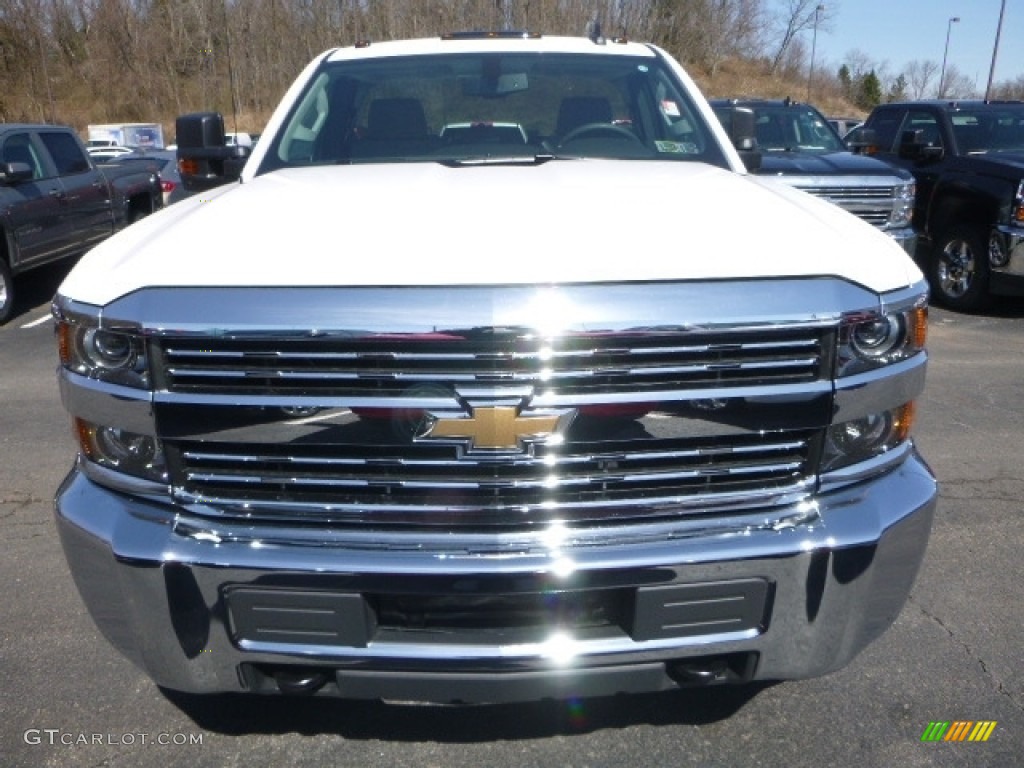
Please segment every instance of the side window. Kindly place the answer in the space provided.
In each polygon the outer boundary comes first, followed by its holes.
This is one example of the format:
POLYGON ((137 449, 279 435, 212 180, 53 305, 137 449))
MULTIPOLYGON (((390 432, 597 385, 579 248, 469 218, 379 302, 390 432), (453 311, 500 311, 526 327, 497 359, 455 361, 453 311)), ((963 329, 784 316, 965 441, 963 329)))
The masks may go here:
POLYGON ((29 165, 33 172, 32 179, 37 180, 43 178, 43 167, 37 152, 31 142, 29 134, 24 133, 10 135, 3 144, 2 155, 2 162, 7 163, 21 162, 29 165))
POLYGON ((883 152, 889 153, 897 150, 898 129, 902 122, 905 114, 904 110, 889 109, 879 111, 874 118, 865 127, 874 130, 876 134, 877 144, 883 152))
POLYGON ((314 145, 327 119, 329 110, 327 89, 328 77, 322 73, 309 90, 290 120, 285 126, 278 149, 278 157, 283 161, 289 163, 299 163, 308 162, 313 159, 314 145))
POLYGON ((40 137, 53 159, 59 175, 68 175, 80 173, 90 169, 89 161, 73 137, 65 132, 40 132, 40 137))
POLYGON ((910 110, 897 137, 898 141, 906 131, 921 131, 924 144, 933 147, 943 147, 941 135, 936 116, 929 112, 917 110, 910 110))

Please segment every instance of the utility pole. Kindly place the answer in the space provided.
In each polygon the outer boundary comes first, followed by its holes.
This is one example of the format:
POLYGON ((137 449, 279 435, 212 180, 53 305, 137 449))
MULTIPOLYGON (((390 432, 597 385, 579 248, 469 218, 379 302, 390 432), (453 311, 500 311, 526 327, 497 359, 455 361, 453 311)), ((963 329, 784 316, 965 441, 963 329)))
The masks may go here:
POLYGON ((985 95, 985 100, 988 101, 990 97, 996 63, 999 44, 1005 9, 1006 4, 1006 0, 1002 0, 1001 7, 996 34, 991 63, 989 75, 985 95))
POLYGON ((815 63, 816 47, 816 40, 818 28, 819 16, 820 12, 825 10, 825 4, 818 4, 815 9, 814 14, 814 18, 812 42, 812 52, 810 62, 810 68, 808 77, 807 94, 807 103, 811 102, 812 83, 813 79, 815 63))
POLYGON ((938 98, 940 99, 944 98, 944 86, 946 66, 949 45, 951 28, 952 24, 960 22, 960 17, 951 17, 948 21, 947 28, 947 32, 942 66, 938 91, 938 98))

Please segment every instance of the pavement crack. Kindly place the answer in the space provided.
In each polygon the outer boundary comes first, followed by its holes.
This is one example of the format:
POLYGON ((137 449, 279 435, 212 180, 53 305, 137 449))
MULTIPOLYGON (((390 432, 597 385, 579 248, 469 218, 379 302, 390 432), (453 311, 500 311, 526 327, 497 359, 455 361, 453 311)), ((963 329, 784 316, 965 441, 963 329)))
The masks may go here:
POLYGON ((989 478, 969 478, 946 480, 939 480, 940 497, 948 499, 963 500, 985 500, 1009 502, 1016 502, 1024 493, 1024 482, 1021 478, 997 475, 989 478))
POLYGON ((944 630, 954 642, 964 650, 966 654, 975 660, 985 676, 989 678, 994 684, 997 692, 1003 696, 1017 709, 1024 713, 1024 704, 1018 701, 1012 692, 1006 688, 1002 681, 990 670, 986 661, 975 652, 969 644, 960 639, 952 629, 943 622, 941 618, 929 611, 911 595, 907 601, 913 604, 920 612, 924 616, 944 630))
POLYGON ((47 497, 38 497, 31 493, 27 493, 16 491, 12 491, 0 497, 0 505, 11 505, 16 509, 20 509, 33 504, 48 503, 52 500, 47 497))

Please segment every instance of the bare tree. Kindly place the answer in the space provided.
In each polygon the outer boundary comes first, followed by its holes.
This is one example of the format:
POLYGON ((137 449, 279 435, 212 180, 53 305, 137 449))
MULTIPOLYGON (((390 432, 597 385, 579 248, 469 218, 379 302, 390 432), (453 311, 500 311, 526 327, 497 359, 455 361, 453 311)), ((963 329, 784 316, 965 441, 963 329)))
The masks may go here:
POLYGON ((904 72, 908 85, 908 96, 913 99, 922 99, 930 90, 932 82, 938 73, 940 68, 937 62, 930 60, 912 60, 906 67, 904 72))
POLYGON ((958 70, 953 64, 946 67, 946 75, 943 84, 943 93, 937 97, 948 99, 960 99, 976 97, 978 94, 978 87, 976 81, 958 70))
POLYGON ((1024 100, 1024 75, 1020 75, 1014 80, 997 84, 993 87, 991 95, 992 99, 1007 100, 1024 100))
POLYGON ((821 3, 816 0, 781 0, 782 9, 777 17, 777 25, 775 37, 774 53, 771 57, 770 71, 773 75, 778 71, 794 41, 801 32, 817 28, 818 32, 830 30, 832 21, 838 13, 838 0, 827 3, 821 3))
POLYGON ((725 58, 743 55, 756 47, 761 21, 761 6, 759 0, 705 0, 694 21, 699 53, 697 60, 712 77, 725 58))

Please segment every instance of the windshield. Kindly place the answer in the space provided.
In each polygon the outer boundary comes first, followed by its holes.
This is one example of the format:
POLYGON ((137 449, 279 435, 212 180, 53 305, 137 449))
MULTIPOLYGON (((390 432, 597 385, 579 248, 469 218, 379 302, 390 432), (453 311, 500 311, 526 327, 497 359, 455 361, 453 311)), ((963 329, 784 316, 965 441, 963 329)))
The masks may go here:
POLYGON ((976 111, 960 110, 950 115, 954 136, 961 153, 970 154, 1005 151, 1018 152, 1024 150, 1024 105, 1009 105, 995 108, 991 107, 976 111))
POLYGON ((724 155, 672 74, 657 57, 628 57, 620 55, 527 53, 462 53, 326 63, 310 81, 264 158, 260 171, 315 164, 390 162, 440 162, 458 164, 497 162, 536 162, 556 157, 589 157, 701 161, 726 167, 724 155))
POLYGON ((819 153, 842 151, 846 149, 839 137, 821 114, 812 108, 802 105, 787 105, 754 107, 756 136, 759 149, 763 151, 779 151, 819 153))

